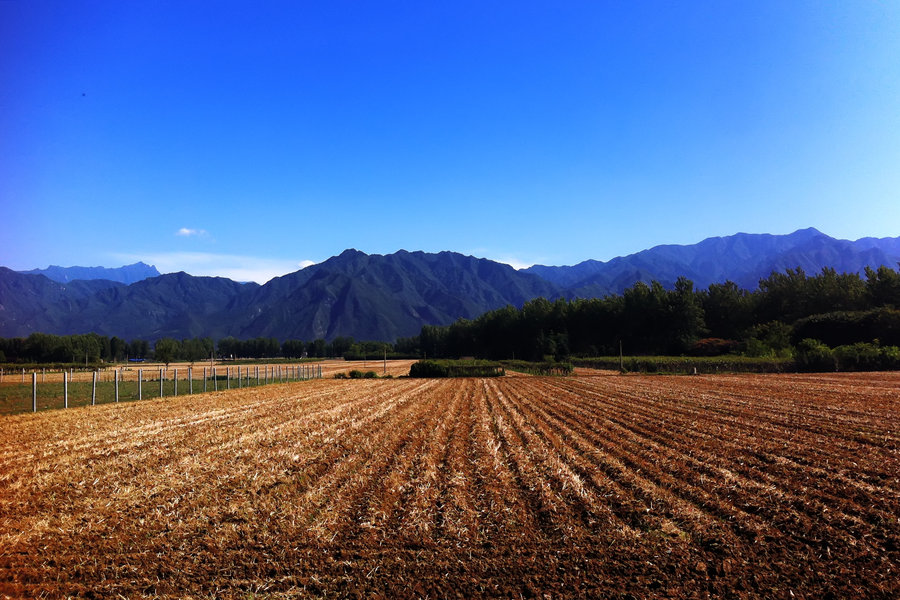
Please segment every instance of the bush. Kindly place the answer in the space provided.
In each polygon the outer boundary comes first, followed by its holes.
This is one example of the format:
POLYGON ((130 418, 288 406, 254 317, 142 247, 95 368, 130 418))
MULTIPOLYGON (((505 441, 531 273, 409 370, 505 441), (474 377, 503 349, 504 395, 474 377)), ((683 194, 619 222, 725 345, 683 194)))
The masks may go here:
POLYGON ((341 372, 334 375, 334 379, 369 379, 378 378, 377 372, 373 371, 368 371, 364 373, 359 370, 351 370, 349 374, 341 372))
POLYGON ((501 362, 505 368, 514 371, 522 372, 534 375, 570 375, 574 370, 572 363, 566 362, 545 361, 543 362, 533 362, 517 360, 506 360, 501 362))
MULTIPOLYGON (((757 358, 731 355, 718 357, 690 357, 656 356, 624 357, 622 361, 625 372, 676 373, 694 373, 745 372, 766 373, 792 371, 794 367, 793 360, 781 358, 757 358)), ((619 370, 620 361, 619 357, 576 358, 572 361, 576 366, 604 370, 619 370)))
POLYGON ((750 357, 759 358, 792 358, 790 341, 791 327, 778 321, 773 321, 768 323, 754 326, 750 331, 750 335, 746 342, 745 354, 750 357))
POLYGON ((412 365, 408 376, 418 378, 441 377, 448 377, 449 373, 447 367, 444 365, 432 360, 420 360, 412 365))
POLYGON ((873 343, 867 343, 861 342, 853 344, 838 346, 833 352, 838 369, 844 371, 890 370, 900 368, 900 350, 895 346, 881 347, 877 340, 873 343))
POLYGON ((805 338, 798 344, 795 358, 798 370, 809 371, 834 371, 836 367, 834 354, 830 348, 822 342, 818 340, 809 338, 805 338))
POLYGON ((419 378, 442 377, 486 377, 503 376, 505 372, 502 366, 498 363, 487 361, 476 361, 468 360, 464 361, 442 360, 420 360, 411 366, 409 376, 419 378))

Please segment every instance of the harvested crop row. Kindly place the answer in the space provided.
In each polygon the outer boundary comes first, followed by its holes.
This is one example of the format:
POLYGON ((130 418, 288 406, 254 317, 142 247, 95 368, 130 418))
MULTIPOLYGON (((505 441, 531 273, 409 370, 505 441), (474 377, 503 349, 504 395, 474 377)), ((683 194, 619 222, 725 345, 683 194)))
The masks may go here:
POLYGON ((738 597, 895 597, 900 591, 900 467, 900 402, 893 391, 893 374, 820 376, 623 377, 602 376, 437 380, 318 380, 175 398, 0 418, 0 596, 248 597, 395 596, 613 596, 702 597, 709 593, 738 597))

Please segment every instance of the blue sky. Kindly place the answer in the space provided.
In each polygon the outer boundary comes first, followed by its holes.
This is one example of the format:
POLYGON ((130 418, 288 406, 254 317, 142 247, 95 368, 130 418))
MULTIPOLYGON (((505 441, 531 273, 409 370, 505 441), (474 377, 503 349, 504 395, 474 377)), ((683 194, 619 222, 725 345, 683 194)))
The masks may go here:
POLYGON ((142 260, 168 270, 262 281, 353 247, 368 253, 452 250, 520 265, 576 263, 589 258, 604 260, 665 243, 685 244, 739 232, 787 233, 810 225, 838 238, 900 237, 900 3, 890 2, 302 2, 50 2, 0 0, 0 265, 21 269, 58 265, 115 266, 142 260))

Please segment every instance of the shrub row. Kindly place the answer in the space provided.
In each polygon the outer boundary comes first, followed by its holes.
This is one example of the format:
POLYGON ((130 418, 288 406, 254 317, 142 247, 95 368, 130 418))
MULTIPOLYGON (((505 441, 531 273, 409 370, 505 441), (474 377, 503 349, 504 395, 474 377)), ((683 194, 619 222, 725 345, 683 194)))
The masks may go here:
POLYGON ((378 378, 377 372, 373 371, 369 371, 363 372, 359 370, 351 370, 348 374, 341 372, 335 374, 334 377, 336 379, 369 379, 378 378))
POLYGON ((558 375, 562 376, 569 375, 573 372, 574 368, 573 364, 568 362, 554 362, 550 361, 538 362, 533 362, 518 360, 505 360, 500 363, 506 368, 513 371, 522 372, 534 375, 558 375))
MULTIPOLYGON (((626 372, 665 373, 690 374, 695 373, 743 372, 764 373, 776 373, 796 370, 792 359, 733 356, 697 357, 655 356, 641 356, 639 357, 625 357, 621 360, 622 369, 626 372)), ((577 358, 572 360, 575 366, 598 369, 613 370, 620 370, 620 358, 616 357, 577 358)))
POLYGON ((806 371, 862 371, 885 370, 900 370, 900 349, 896 346, 881 346, 877 340, 872 343, 857 343, 838 346, 832 349, 819 340, 807 338, 798 343, 796 358, 798 369, 806 371))
POLYGON ((464 361, 442 360, 420 360, 411 366, 409 376, 417 378, 444 377, 493 377, 505 375, 505 370, 499 363, 487 361, 464 361))

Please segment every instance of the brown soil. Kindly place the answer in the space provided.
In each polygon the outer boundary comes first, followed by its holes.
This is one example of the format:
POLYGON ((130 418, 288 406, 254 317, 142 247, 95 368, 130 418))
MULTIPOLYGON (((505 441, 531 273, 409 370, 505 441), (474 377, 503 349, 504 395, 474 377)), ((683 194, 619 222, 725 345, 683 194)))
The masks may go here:
POLYGON ((583 371, 576 377, 433 380, 322 380, 183 397, 19 415, 0 419, 0 597, 255 598, 322 597, 573 597, 896 598, 900 590, 900 374, 762 375, 674 377, 593 375, 583 371))

